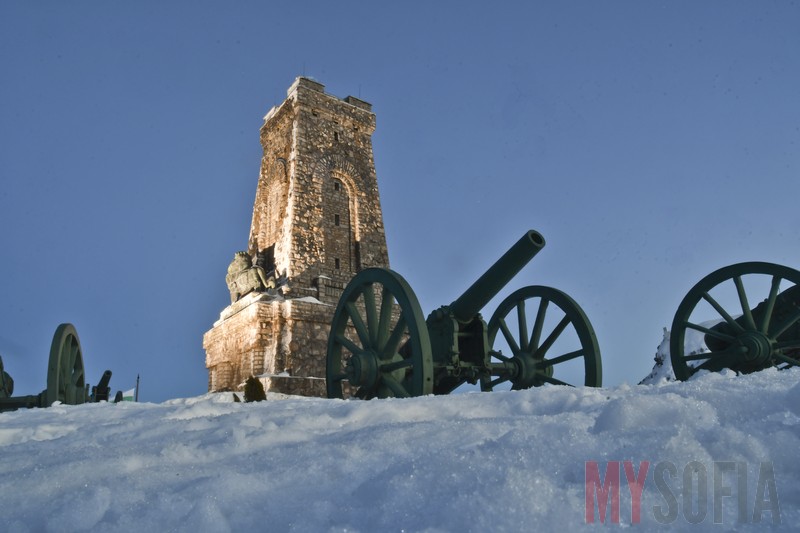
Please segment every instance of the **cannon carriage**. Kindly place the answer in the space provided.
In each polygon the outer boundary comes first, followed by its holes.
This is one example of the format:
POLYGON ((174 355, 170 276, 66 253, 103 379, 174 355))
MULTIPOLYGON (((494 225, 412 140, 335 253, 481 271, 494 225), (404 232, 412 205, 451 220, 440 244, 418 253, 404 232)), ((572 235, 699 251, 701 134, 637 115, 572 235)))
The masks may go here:
POLYGON ((542 286, 527 286, 504 299, 487 324, 479 313, 545 245, 544 236, 531 229, 456 300, 435 310, 425 319, 416 296, 404 278, 388 268, 369 268, 358 273, 345 288, 335 312, 328 343, 326 366, 327 394, 330 398, 354 397, 363 399, 448 394, 465 383, 480 384, 481 390, 488 391, 504 385, 516 390, 547 384, 602 386, 602 368, 600 352, 594 331, 586 315, 574 300, 559 290, 542 286), (578 373, 562 374, 562 368, 579 367, 578 373))
POLYGON ((110 370, 106 370, 97 386, 92 387, 91 395, 86 383, 82 350, 76 329, 72 324, 65 323, 58 326, 52 340, 48 363, 47 388, 39 394, 13 397, 14 381, 6 371, 0 358, 0 412, 24 408, 49 407, 56 401, 68 405, 76 405, 94 401, 108 400, 110 389, 108 385, 112 374, 110 370))

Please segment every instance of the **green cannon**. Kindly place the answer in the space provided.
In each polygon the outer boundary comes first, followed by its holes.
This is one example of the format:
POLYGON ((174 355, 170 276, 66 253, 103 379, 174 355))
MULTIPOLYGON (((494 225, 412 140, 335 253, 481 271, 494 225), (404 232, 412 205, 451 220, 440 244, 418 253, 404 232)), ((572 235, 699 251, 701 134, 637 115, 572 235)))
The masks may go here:
POLYGON ((92 387, 92 392, 89 399, 93 402, 108 401, 110 396, 111 390, 109 384, 112 373, 110 370, 106 370, 101 377, 101 378, 97 385, 92 387))
POLYGON ((550 287, 528 286, 513 293, 502 302, 487 324, 479 313, 546 244, 542 235, 531 229, 455 301, 434 310, 425 321, 417 298, 407 282, 397 272, 384 268, 369 268, 358 273, 345 288, 336 308, 328 342, 326 365, 327 394, 329 398, 355 397, 362 399, 448 394, 464 383, 479 384, 482 391, 490 391, 501 385, 517 390, 548 384, 566 385, 582 382, 587 386, 601 386, 602 374, 600 353, 593 328, 581 308, 566 294, 550 287), (535 310, 529 322, 528 308, 535 310))
MULTIPOLYGON (((47 379, 47 388, 39 394, 13 397, 14 381, 3 367, 2 359, 0 359, 0 411, 9 411, 23 408, 48 407, 57 401, 69 405, 75 405, 95 400, 88 394, 88 387, 85 382, 84 364, 80 342, 74 325, 65 323, 58 326, 54 335, 49 356, 47 379)), ((107 370, 104 374, 99 385, 101 392, 106 390, 112 373, 107 370)), ((108 398, 107 391, 104 398, 108 398)))
POLYGON ((785 266, 763 262, 747 262, 728 266, 711 273, 696 284, 686 295, 679 306, 673 321, 670 336, 670 356, 676 379, 686 380, 700 370, 719 371, 727 368, 745 374, 771 367, 784 368, 800 365, 800 272, 785 266))

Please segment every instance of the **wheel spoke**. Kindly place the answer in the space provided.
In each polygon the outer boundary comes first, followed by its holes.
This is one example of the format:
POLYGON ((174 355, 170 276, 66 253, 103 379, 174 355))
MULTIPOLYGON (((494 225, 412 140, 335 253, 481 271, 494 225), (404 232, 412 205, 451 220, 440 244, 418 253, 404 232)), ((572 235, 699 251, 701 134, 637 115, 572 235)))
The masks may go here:
POLYGON ((510 375, 506 374, 506 375, 501 376, 496 379, 489 382, 489 387, 492 388, 509 380, 510 379, 510 375))
POLYGON ((560 356, 552 359, 544 359, 543 362, 546 366, 552 366, 571 360, 575 359, 584 355, 584 350, 580 349, 560 356))
POLYGON ((388 340, 381 351, 381 359, 391 358, 394 354, 398 352, 400 342, 402 341, 406 328, 406 322, 404 314, 401 313, 397 322, 388 340))
POLYGON ((406 398, 410 397, 408 392, 401 384, 397 382, 391 374, 382 374, 381 378, 384 384, 394 393, 395 397, 402 398, 406 398))
POLYGON ((62 368, 67 376, 71 373, 74 367, 76 359, 78 348, 71 337, 66 340, 64 349, 65 355, 62 359, 62 368))
POLYGON ((543 343, 536 351, 533 358, 543 359, 545 354, 552 346, 561 334, 570 323, 569 317, 565 316, 558 324, 543 343))
MULTIPOLYGON (((714 352, 704 352, 702 353, 698 353, 684 356, 683 359, 685 361, 691 361, 706 360, 714 356, 714 352)), ((717 352, 718 354, 725 352, 717 352)))
POLYGON ((734 319, 727 312, 708 292, 703 292, 702 295, 703 299, 707 301, 720 315, 726 322, 738 332, 741 333, 745 331, 743 327, 734 319))
POLYGON ((352 302, 348 302, 345 307, 362 344, 365 349, 371 346, 369 333, 365 324, 354 303, 352 302))
POLYGON ((731 364, 730 359, 725 357, 713 357, 715 358, 710 358, 698 366, 695 370, 706 370, 714 372, 718 372, 727 367, 731 364))
POLYGON ((330 378, 334 381, 339 381, 348 380, 349 382, 349 377, 347 373, 342 373, 340 374, 335 375, 330 378))
POLYGON ((550 301, 541 297, 539 304, 533 330, 531 334, 531 339, 528 346, 534 351, 538 349, 540 341, 546 313, 550 301))
POLYGON ((72 377, 78 350, 78 346, 73 341, 72 337, 68 337, 65 343, 64 351, 65 355, 62 359, 61 364, 61 371, 62 381, 60 388, 65 391, 69 385, 73 385, 72 377))
POLYGON ((792 314, 777 327, 776 326, 775 332, 770 335, 773 338, 778 338, 800 320, 800 309, 798 309, 792 314))
POLYGON ((743 353, 743 347, 736 345, 727 348, 727 349, 719 351, 712 351, 695 354, 691 354, 683 357, 683 361, 694 361, 705 360, 713 358, 723 358, 743 353))
POLYGON ((785 350, 787 349, 791 350, 792 349, 800 349, 800 339, 792 339, 780 342, 775 345, 777 349, 785 350))
POLYGON ((378 350, 383 350, 386 346, 389 336, 393 307, 394 298, 391 292, 384 286, 382 293, 380 315, 378 327, 378 331, 377 346, 378 350))
POLYGON ((77 386, 80 382, 84 375, 84 370, 83 368, 79 368, 73 373, 72 378, 72 383, 77 386))
POLYGON ((509 330, 504 318, 501 318, 499 322, 499 326, 502 333, 513 353, 519 353, 520 349, 516 341, 513 337, 509 330))
POLYGON ((354 396, 357 398, 364 400, 368 400, 372 398, 370 394, 371 391, 369 390, 365 387, 360 387, 356 392, 354 396))
POLYGON ((541 374, 537 374, 537 378, 540 379, 545 382, 556 385, 563 385, 572 387, 572 385, 563 381, 557 379, 546 375, 541 374))
POLYGON ((776 353, 772 355, 777 359, 783 362, 785 362, 793 366, 800 366, 800 360, 798 360, 794 358, 789 357, 781 353, 776 353))
POLYGON ((520 300, 517 304, 517 313, 520 343, 520 347, 523 352, 527 352, 529 349, 529 340, 527 328, 527 322, 525 308, 525 300, 520 300))
POLYGON ((756 326, 743 284, 741 276, 735 276, 733 279, 736 287, 743 314, 748 328, 752 330, 757 330, 757 326, 756 326))
POLYGON ((733 336, 727 335, 721 332, 688 322, 687 321, 684 325, 685 328, 693 329, 709 335, 718 339, 728 342, 732 343, 736 340, 733 336))
POLYGON ((381 372, 386 373, 391 373, 397 370, 405 368, 412 367, 414 362, 409 359, 404 359, 404 360, 388 363, 382 364, 379 368, 381 372))
POLYGON ((768 334, 770 322, 776 301, 781 279, 778 275, 773 276, 769 295, 763 319, 762 318, 761 333, 768 334))
POLYGON ((336 342, 337 342, 345 348, 346 348, 353 354, 360 353, 364 351, 363 349, 342 335, 336 335, 335 338, 336 342))
POLYGON ((367 327, 370 344, 369 345, 373 347, 377 345, 378 321, 373 284, 364 285, 363 294, 365 309, 365 313, 367 321, 367 327))
POLYGON ((59 364, 57 373, 59 382, 59 388, 63 388, 63 384, 66 380, 67 376, 67 371, 68 361, 70 357, 68 345, 61 345, 61 354, 58 363, 59 364))
POLYGON ((500 352, 494 351, 490 351, 490 356, 494 357, 504 362, 508 362, 512 360, 512 359, 504 355, 500 352))
POLYGON ((77 356, 79 351, 79 347, 76 340, 72 337, 69 337, 68 344, 70 349, 69 354, 68 364, 69 368, 74 368, 77 360, 77 356))

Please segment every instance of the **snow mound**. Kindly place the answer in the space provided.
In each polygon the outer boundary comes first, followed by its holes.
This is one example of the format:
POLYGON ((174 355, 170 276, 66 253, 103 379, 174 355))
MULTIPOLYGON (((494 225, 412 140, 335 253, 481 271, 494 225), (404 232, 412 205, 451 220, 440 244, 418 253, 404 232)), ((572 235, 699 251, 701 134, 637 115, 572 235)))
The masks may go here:
POLYGON ((670 356, 670 331, 664 327, 662 341, 657 348, 654 359, 655 363, 653 368, 650 373, 640 383, 640 385, 655 384, 668 381, 675 381, 675 377, 670 356))
MULTIPOLYGON (((774 524, 771 511, 758 515, 762 523, 752 523, 753 500, 758 492, 759 464, 772 464, 780 507, 778 529, 793 530, 800 517, 800 461, 800 369, 770 370, 738 378, 732 373, 702 373, 685 383, 660 380, 655 384, 602 389, 545 386, 534 390, 363 402, 275 396, 263 403, 234 403, 231 393, 168 401, 162 404, 132 403, 59 406, 0 414, 0 514, 3 531, 267 531, 489 531, 574 530, 585 526, 586 462, 597 461, 602 476, 609 461, 658 462, 671 461, 680 470, 693 461, 712 471, 715 461, 746 463, 749 508, 746 523, 737 523, 736 496, 724 498, 721 517, 726 529, 755 530, 774 524)), ((653 506, 667 505, 653 482, 651 467, 644 487, 641 516, 642 531, 658 526, 653 506)), ((622 473, 620 522, 630 524, 631 495, 622 473)), ((682 510, 672 528, 690 529, 682 510)), ((680 503, 680 474, 670 482, 680 503)), ((712 525, 712 496, 703 524, 712 525)))

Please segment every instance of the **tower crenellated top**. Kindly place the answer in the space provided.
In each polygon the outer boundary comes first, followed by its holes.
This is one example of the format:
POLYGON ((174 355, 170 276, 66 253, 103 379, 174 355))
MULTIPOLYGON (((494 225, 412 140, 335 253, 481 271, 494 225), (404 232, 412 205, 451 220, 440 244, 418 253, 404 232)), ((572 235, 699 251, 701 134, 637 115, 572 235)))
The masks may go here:
POLYGON ((300 87, 302 87, 322 93, 325 93, 325 85, 316 81, 311 78, 300 76, 298 76, 295 80, 293 84, 287 89, 287 98, 290 98, 293 94, 300 87))
POLYGON ((288 88, 286 101, 278 106, 273 106, 267 113, 264 118, 265 123, 269 121, 287 102, 292 101, 303 102, 310 99, 303 97, 305 91, 322 95, 326 98, 337 102, 346 104, 367 112, 370 115, 372 115, 372 104, 361 99, 351 95, 344 98, 339 98, 325 92, 325 85, 307 77, 300 76, 295 79, 293 84, 288 88))

